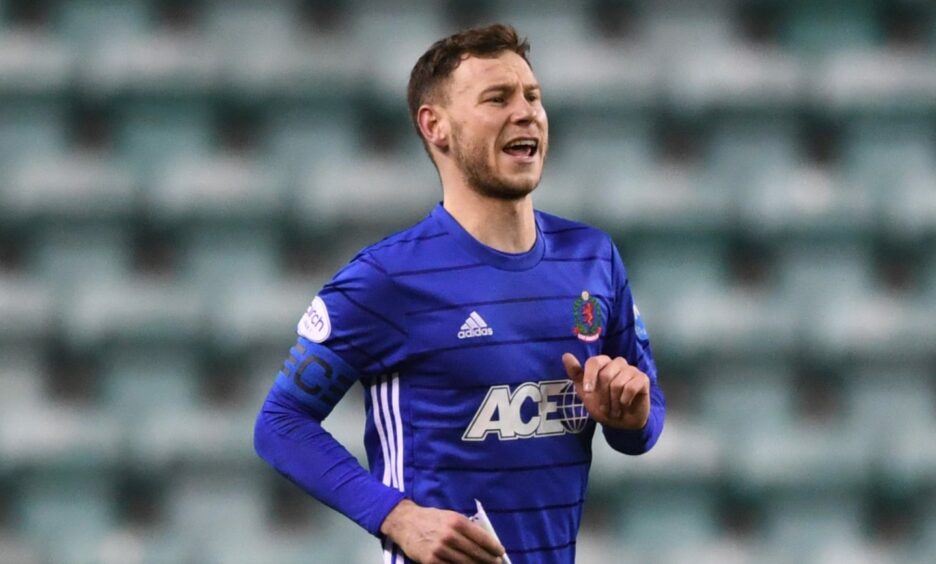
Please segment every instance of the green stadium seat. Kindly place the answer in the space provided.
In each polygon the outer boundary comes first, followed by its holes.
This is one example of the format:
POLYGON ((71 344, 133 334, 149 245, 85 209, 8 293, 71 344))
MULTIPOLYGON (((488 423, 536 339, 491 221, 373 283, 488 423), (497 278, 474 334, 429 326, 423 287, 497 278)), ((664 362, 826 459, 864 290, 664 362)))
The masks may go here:
POLYGON ((717 516, 718 495, 715 490, 694 485, 670 486, 658 483, 650 483, 631 488, 622 488, 614 507, 615 523, 614 537, 623 550, 649 555, 663 547, 670 549, 713 543, 720 531, 717 516))
POLYGON ((813 240, 791 240, 783 242, 777 252, 776 269, 776 286, 779 296, 803 315, 812 315, 816 308, 831 300, 844 301, 871 295, 874 289, 874 279, 871 247, 860 240, 856 241, 814 238, 813 240))
POLYGON ((115 463, 120 455, 120 430, 116 420, 107 413, 88 408, 44 401, 40 404, 23 403, 11 406, 0 415, 0 456, 3 464, 15 468, 60 468, 64 471, 99 470, 115 463))
MULTIPOLYGON (((812 85, 812 95, 823 109, 833 112, 870 112, 894 115, 915 114, 925 120, 925 116, 936 107, 936 72, 930 55, 909 50, 856 48, 858 49, 844 49, 827 57, 816 69, 817 76, 824 77, 812 85)), ((853 11, 849 5, 848 12, 853 11)))
POLYGON ((930 558, 936 548, 936 500, 931 492, 920 497, 920 506, 922 510, 918 520, 915 541, 912 548, 913 550, 912 554, 920 559, 917 561, 924 561, 930 558))
POLYGON ((654 165, 654 123, 646 117, 619 112, 611 115, 586 113, 572 114, 558 120, 562 135, 551 141, 550 154, 560 160, 568 167, 578 167, 576 173, 592 177, 605 170, 608 176, 613 177, 628 171, 633 174, 649 171, 654 165))
POLYGON ((123 227, 104 225, 50 225, 34 228, 30 234, 25 251, 27 272, 41 283, 53 288, 56 292, 86 284, 95 285, 119 282, 127 278, 132 270, 133 259, 130 233, 123 227))
POLYGON ((102 403, 106 410, 119 418, 126 427, 132 428, 138 420, 154 414, 162 414, 172 410, 192 408, 198 404, 200 377, 199 360, 195 351, 190 347, 170 347, 145 344, 141 346, 127 346, 107 351, 101 360, 100 389, 102 403))
POLYGON ((295 1, 280 1, 272 3, 261 0, 211 0, 205 3, 202 16, 205 37, 211 42, 223 47, 228 53, 235 55, 270 42, 289 41, 298 30, 295 1))
POLYGON ((2 176, 6 182, 11 172, 11 165, 19 165, 25 159, 31 159, 55 155, 59 155, 64 152, 66 145, 66 120, 64 104, 37 96, 28 100, 10 101, 0 105, 0 162, 3 166, 2 176))
POLYGON ((53 38, 40 33, 22 30, 0 29, 0 93, 7 95, 44 96, 61 94, 71 80, 74 61, 67 49, 53 38))
POLYGON ((936 422, 936 405, 933 401, 933 384, 930 371, 925 365, 918 366, 880 362, 876 365, 863 363, 847 370, 847 383, 848 413, 856 428, 863 428, 864 432, 878 438, 875 442, 883 444, 886 438, 896 435, 903 428, 936 422))
POLYGON ((561 0, 544 0, 537 6, 537 10, 530 10, 520 5, 509 3, 498 3, 491 6, 491 21, 508 22, 516 28, 519 33, 530 41, 531 45, 542 46, 550 49, 558 45, 566 47, 577 48, 587 41, 592 31, 589 24, 586 11, 561 0))
POLYGON ((767 292, 741 289, 725 290, 674 296, 664 311, 665 327, 659 338, 681 356, 704 359, 710 356, 747 359, 768 358, 789 358, 795 351, 800 339, 797 333, 799 321, 796 311, 788 307, 787 303, 767 292))
POLYGON ((438 193, 439 179, 429 160, 424 158, 405 162, 394 156, 368 156, 334 159, 307 173, 301 180, 295 210, 304 228, 333 229, 345 223, 362 230, 373 229, 379 226, 400 228, 419 220, 428 212, 427 195, 438 193))
POLYGON ((805 316, 804 334, 808 341, 805 349, 821 358, 828 360, 855 358, 873 361, 887 359, 898 362, 926 361, 932 355, 932 344, 936 338, 936 327, 926 301, 905 299, 887 295, 869 293, 865 295, 858 294, 828 295, 805 316))
POLYGON ((127 527, 116 529, 102 539, 95 548, 93 558, 102 563, 135 562, 142 564, 168 564, 193 561, 208 562, 202 558, 203 552, 198 547, 178 539, 177 536, 160 527, 134 528, 127 527))
POLYGON ((169 32, 148 32, 113 41, 107 41, 94 50, 83 67, 80 77, 82 88, 93 95, 102 97, 119 96, 163 97, 170 100, 185 96, 195 96, 213 93, 218 88, 221 66, 220 57, 205 38, 169 32))
POLYGON ((732 218, 730 196, 721 186, 700 175, 695 168, 676 165, 662 165, 651 170, 646 174, 620 175, 597 187, 596 199, 603 203, 593 210, 603 223, 615 226, 619 229, 664 234, 698 234, 721 233, 727 228, 732 218))
POLYGON ((26 160, 18 167, 11 167, 12 172, 0 191, 2 206, 18 221, 30 225, 81 222, 98 223, 109 220, 119 222, 129 220, 136 204, 137 191, 133 176, 119 163, 98 155, 87 153, 73 153, 67 155, 26 160))
POLYGON ((167 407, 165 413, 155 413, 139 421, 131 451, 132 458, 148 467, 162 467, 173 464, 187 464, 218 467, 256 464, 255 472, 261 472, 260 462, 255 453, 251 439, 257 412, 262 402, 258 401, 253 409, 249 411, 239 407, 219 407, 202 404, 191 409, 167 407))
POLYGON ((286 170, 291 179, 297 178, 301 173, 313 170, 333 159, 340 159, 346 161, 361 150, 363 140, 358 139, 356 117, 352 108, 346 106, 318 105, 304 103, 300 105, 278 105, 271 107, 264 122, 261 142, 266 160, 281 170, 286 170))
POLYGON ((545 42, 534 43, 538 46, 531 51, 530 60, 534 65, 537 78, 543 87, 546 97, 547 110, 554 116, 583 109, 611 113, 636 110, 641 111, 651 108, 660 92, 663 80, 661 68, 656 57, 645 45, 638 43, 617 44, 587 42, 574 46, 556 40, 562 36, 556 36, 545 42), (584 58, 589 64, 580 64, 584 58))
POLYGON ((168 285, 162 281, 129 278, 107 283, 103 278, 96 284, 87 286, 62 308, 62 336, 69 345, 84 351, 115 344, 185 344, 196 342, 202 333, 203 304, 193 288, 177 285, 168 285))
POLYGON ((52 335, 55 316, 55 303, 53 294, 48 287, 37 280, 21 276, 0 276, 0 343, 9 344, 25 348, 28 343, 41 342, 52 335))
POLYGON ((705 149, 705 173, 719 179, 735 201, 749 192, 758 179, 766 175, 781 174, 795 167, 798 159, 798 129, 795 120, 785 114, 764 115, 740 113, 712 121, 705 149))
POLYGON ((46 402, 44 386, 46 385, 47 369, 40 351, 17 345, 5 345, 0 350, 0 356, 5 360, 0 366, 0 387, 4 392, 0 397, 0 410, 4 411, 22 406, 40 406, 46 402))
POLYGON ((272 3, 255 0, 238 0, 233 2, 223 1, 208 2, 204 11, 204 38, 221 56, 221 68, 223 84, 228 93, 250 100, 260 96, 282 97, 295 95, 315 97, 319 88, 326 89, 333 70, 335 75, 342 74, 336 53, 344 52, 347 62, 358 58, 352 49, 339 49, 332 53, 319 50, 320 45, 301 42, 304 30, 298 22, 297 3, 289 1, 272 3))
POLYGON ((664 562, 692 562, 698 564, 743 564, 755 561, 776 563, 783 561, 782 557, 773 555, 760 544, 744 539, 740 539, 730 535, 723 535, 706 542, 684 547, 670 548, 664 547, 657 552, 652 552, 643 559, 634 560, 635 564, 652 559, 658 554, 664 562))
MULTIPOLYGON (((882 205, 891 198, 896 184, 902 183, 907 176, 930 173, 936 165, 936 138, 930 125, 916 116, 901 118, 877 116, 864 116, 850 121, 846 124, 842 150, 847 176, 850 182, 866 184, 882 205)), ((934 96, 936 96, 936 80, 934 80, 934 96)))
POLYGON ((787 46, 797 52, 807 56, 823 55, 831 51, 853 48, 874 47, 880 39, 880 30, 875 17, 875 3, 871 0, 833 0, 822 2, 812 2, 808 0, 799 0, 785 7, 786 14, 781 25, 781 33, 783 41, 787 46))
POLYGON ((148 185, 153 177, 165 172, 166 167, 179 158, 191 158, 207 154, 215 141, 213 137, 213 116, 211 107, 206 101, 178 99, 140 100, 118 105, 115 111, 115 149, 120 158, 148 185))
POLYGON ((175 226, 201 223, 230 224, 240 225, 271 221, 277 218, 284 208, 282 177, 265 162, 231 154, 218 153, 205 156, 191 155, 176 161, 159 174, 155 182, 148 188, 145 198, 151 216, 154 221, 175 226))
POLYGON ((350 539, 339 538, 331 530, 327 534, 320 531, 285 532, 269 531, 252 532, 248 535, 222 535, 206 544, 201 551, 203 562, 215 564, 250 564, 258 562, 267 562, 281 564, 303 564, 309 562, 311 554, 317 562, 365 562, 379 560, 382 554, 380 542, 358 528, 350 531, 352 535, 350 539))
POLYGON ((218 308, 230 292, 247 288, 265 288, 275 283, 279 275, 278 235, 272 227, 228 226, 205 225, 201 227, 194 226, 181 232, 178 242, 178 281, 196 292, 204 308, 218 308))
POLYGON ((678 297, 720 291, 728 281, 725 266, 726 250, 722 241, 715 238, 700 237, 686 238, 659 237, 646 240, 628 249, 622 257, 638 305, 644 302, 666 303, 678 297))
POLYGON ((259 462, 250 473, 233 468, 183 470, 172 477, 165 508, 168 528, 182 540, 189 540, 197 544, 208 543, 217 538, 235 539, 239 536, 263 530, 269 500, 264 482, 255 471, 259 469, 259 462))
POLYGON ((759 177, 740 199, 741 223, 746 231, 767 238, 781 238, 787 236, 818 238, 861 235, 869 231, 873 223, 874 199, 866 187, 850 184, 835 171, 815 166, 805 165, 759 177))
POLYGON ((74 470, 54 471, 43 470, 24 477, 17 487, 17 502, 14 508, 18 530, 24 537, 40 546, 45 561, 72 563, 91 557, 92 548, 118 521, 112 477, 106 473, 78 472, 74 470))
POLYGON ((916 244, 924 243, 928 238, 936 234, 936 182, 933 168, 927 170, 909 171, 899 175, 899 182, 894 185, 881 207, 883 217, 881 223, 886 233, 896 240, 916 244))
POLYGON ((920 283, 920 287, 923 288, 929 299, 936 299, 936 250, 929 248, 924 251, 921 262, 920 283))
POLYGON ((816 561, 832 563, 837 562, 847 562, 855 564, 897 564, 913 561, 907 551, 895 543, 877 542, 869 534, 860 539, 841 538, 837 537, 832 539, 817 551, 816 561))
POLYGON ((858 429, 874 444, 879 446, 875 455, 880 466, 887 469, 891 484, 912 487, 924 485, 921 478, 928 474, 919 471, 929 465, 930 469, 936 467, 936 449, 918 441, 927 430, 936 427, 936 405, 934 401, 934 389, 930 371, 923 365, 916 367, 905 364, 885 363, 878 358, 879 364, 862 364, 846 371, 847 379, 845 417, 852 429, 858 429), (912 438, 913 444, 907 441, 912 438))
POLYGON ((716 110, 761 109, 771 110, 792 108, 802 99, 807 77, 806 69, 795 56, 779 49, 750 48, 739 41, 692 50, 675 58, 674 64, 667 66, 665 80, 674 104, 692 111, 716 110))
POLYGON ((743 438, 744 435, 757 432, 763 435, 783 432, 794 421, 794 375, 788 365, 781 363, 758 363, 749 361, 728 363, 702 370, 699 376, 698 404, 701 420, 718 435, 743 438))
POLYGON ((179 279, 195 286, 207 298, 213 297, 218 287, 274 280, 279 271, 278 226, 285 204, 283 178, 264 163, 243 160, 233 156, 218 155, 201 160, 177 161, 149 190, 147 196, 151 218, 158 225, 174 231, 179 255, 179 279))
MULTIPOLYGON (((918 491, 925 491, 936 486, 936 445, 929 439, 932 435, 933 419, 916 418, 899 431, 890 436, 888 444, 879 457, 882 471, 887 478, 887 487, 899 493, 918 491)), ((920 396, 931 391, 931 385, 928 389, 923 389, 916 391, 920 396)), ((925 396, 909 405, 919 404, 921 399, 926 400, 925 396)))
POLYGON ((644 6, 638 31, 652 48, 663 57, 672 57, 687 53, 717 50, 731 45, 733 34, 731 24, 730 3, 721 2, 705 4, 675 2, 677 3, 649 3, 644 6))
POLYGON ((22 564, 41 564, 40 553, 36 543, 31 543, 18 536, 10 534, 0 530, 0 554, 4 555, 5 560, 11 563, 22 564))
POLYGON ((767 546, 772 547, 789 561, 815 561, 822 552, 843 542, 855 545, 863 538, 864 499, 859 495, 844 493, 809 490, 795 493, 787 493, 771 496, 766 500, 765 535, 767 546))
MULTIPOLYGON (((205 562, 220 564, 251 564, 255 562, 275 562, 279 564, 300 564, 308 562, 311 554, 316 562, 372 562, 381 558, 382 554, 380 542, 344 516, 324 507, 295 488, 295 495, 305 500, 302 505, 308 505, 311 510, 311 520, 300 525, 279 525, 267 522, 267 526, 240 532, 212 531, 202 536, 205 540, 201 545, 205 562)), ((266 512, 270 509, 261 505, 260 509, 266 512)), ((265 501, 270 494, 263 492, 265 501)))
MULTIPOLYGON (((776 491, 853 491, 867 486, 870 480, 874 447, 865 435, 856 433, 853 427, 840 422, 819 423, 798 418, 783 428, 769 431, 765 428, 746 429, 747 437, 742 441, 738 441, 730 453, 732 479, 739 488, 750 493, 776 491)), ((749 421, 748 426, 757 424, 749 421)))
POLYGON ((129 38, 145 32, 151 25, 150 3, 146 0, 76 0, 54 4, 52 14, 55 32, 71 47, 86 50, 106 41, 112 41, 129 38))

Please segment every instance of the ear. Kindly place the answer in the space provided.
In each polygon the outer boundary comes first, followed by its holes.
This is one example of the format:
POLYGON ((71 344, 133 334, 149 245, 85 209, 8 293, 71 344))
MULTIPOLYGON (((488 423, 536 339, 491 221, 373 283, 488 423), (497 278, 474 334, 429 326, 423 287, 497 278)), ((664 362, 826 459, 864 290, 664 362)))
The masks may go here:
POLYGON ((447 151, 449 144, 449 124, 447 118, 438 106, 424 104, 418 109, 417 116, 417 122, 421 133, 429 145, 434 147, 443 152, 447 151))

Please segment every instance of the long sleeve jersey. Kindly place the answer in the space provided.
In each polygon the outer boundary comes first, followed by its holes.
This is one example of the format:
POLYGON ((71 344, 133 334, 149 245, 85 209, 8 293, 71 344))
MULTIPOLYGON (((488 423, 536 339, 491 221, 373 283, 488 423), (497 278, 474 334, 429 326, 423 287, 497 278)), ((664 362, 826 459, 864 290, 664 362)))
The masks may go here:
POLYGON ((421 222, 362 251, 322 289, 298 322, 298 340, 284 364, 256 421, 255 447, 261 457, 311 495, 339 511, 382 540, 385 562, 407 562, 401 550, 379 534, 380 524, 397 503, 407 497, 420 505, 474 514, 474 499, 480 499, 512 562, 573 562, 591 460, 591 444, 597 424, 589 417, 563 369, 562 353, 571 352, 582 362, 594 355, 622 356, 649 376, 651 408, 648 424, 641 430, 602 429, 605 439, 616 450, 628 454, 643 454, 655 444, 663 428, 665 405, 647 333, 631 291, 623 263, 611 238, 597 229, 536 211, 536 242, 530 251, 518 254, 503 253, 479 243, 440 204, 421 222), (365 399, 365 441, 369 470, 365 470, 320 424, 343 395, 360 381, 365 399))

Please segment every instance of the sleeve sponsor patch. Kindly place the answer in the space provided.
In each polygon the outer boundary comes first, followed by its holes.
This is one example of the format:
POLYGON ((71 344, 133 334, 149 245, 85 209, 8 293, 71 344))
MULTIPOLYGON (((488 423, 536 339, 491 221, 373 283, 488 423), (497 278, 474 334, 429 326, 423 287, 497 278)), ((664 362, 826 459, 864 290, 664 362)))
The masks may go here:
POLYGON ((642 341, 647 341, 649 338, 646 328, 636 304, 635 303, 633 307, 635 335, 642 341))
POLYGON ((331 330, 331 325, 327 309, 324 301, 319 296, 315 296, 311 303, 297 325, 297 333, 315 343, 322 343, 330 336, 331 330))

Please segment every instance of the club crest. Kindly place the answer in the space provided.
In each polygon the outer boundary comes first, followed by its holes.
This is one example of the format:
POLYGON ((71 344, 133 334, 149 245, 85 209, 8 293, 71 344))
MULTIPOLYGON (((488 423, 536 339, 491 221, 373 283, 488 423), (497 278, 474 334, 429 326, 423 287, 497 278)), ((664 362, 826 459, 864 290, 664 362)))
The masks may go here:
POLYGON ((573 312, 575 325, 572 330, 575 335, 581 340, 587 342, 592 342, 597 340, 600 336, 602 329, 603 317, 600 303, 597 299, 590 295, 588 291, 583 291, 580 298, 575 301, 573 305, 573 312))

